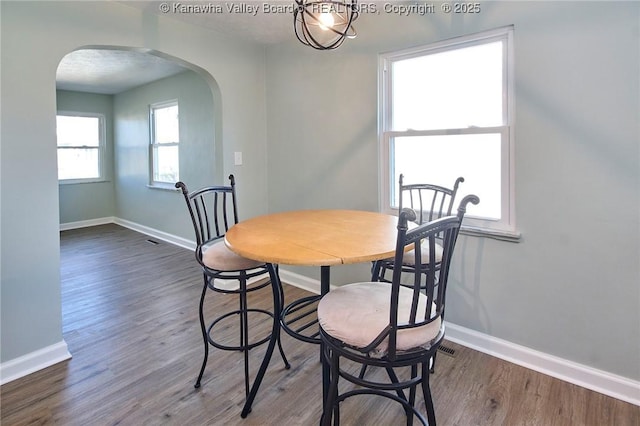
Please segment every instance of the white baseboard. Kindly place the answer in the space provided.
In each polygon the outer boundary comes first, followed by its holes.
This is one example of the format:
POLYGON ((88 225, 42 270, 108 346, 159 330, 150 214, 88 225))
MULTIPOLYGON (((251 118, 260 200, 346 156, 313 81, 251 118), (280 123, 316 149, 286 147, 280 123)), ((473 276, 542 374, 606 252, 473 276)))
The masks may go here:
POLYGON ((113 223, 153 237, 160 240, 191 250, 195 249, 196 245, 194 241, 180 237, 161 231, 127 220, 118 218, 114 218, 113 223))
MULTIPOLYGON (((640 406, 640 382, 632 380, 557 357, 519 345, 451 323, 446 322, 446 339, 458 344, 530 369, 635 405, 640 406)), ((320 285, 319 281, 280 268, 280 276, 283 282, 314 293, 319 294, 320 285)))
MULTIPOLYGON (((541 352, 454 324, 446 322, 447 332, 446 338, 453 342, 559 379, 635 405, 640 406, 640 382, 636 381, 541 352)), ((179 246, 193 250, 195 246, 195 242, 125 220, 117 218, 110 218, 111 222, 104 222, 98 223, 115 223, 131 229, 179 246)), ((283 282, 298 287, 316 294, 320 293, 320 281, 280 268, 279 273, 283 282)))
POLYGON ((0 364, 0 385, 7 383, 58 363, 69 359, 72 357, 68 350, 66 342, 63 339, 61 342, 54 344, 0 364))
MULTIPOLYGON (((285 282, 294 286, 319 295, 321 293, 320 288, 321 288, 320 281, 315 279, 311 278, 289 271, 280 267, 279 274, 281 281, 285 282)), ((336 288, 332 284, 331 288, 336 288)))
POLYGON ((640 382, 580 364, 519 345, 454 324, 446 322, 446 339, 473 349, 562 380, 612 397, 635 405, 640 406, 640 382))
POLYGON ((175 245, 186 249, 194 250, 196 246, 194 241, 180 237, 143 225, 127 220, 115 217, 104 217, 89 220, 72 222, 60 224, 60 230, 62 231, 100 225, 113 223, 138 232, 175 245))
POLYGON ((102 217, 104 218, 99 218, 87 220, 66 223, 60 224, 60 231, 64 231, 74 229, 89 227, 107 224, 115 222, 115 217, 102 217))

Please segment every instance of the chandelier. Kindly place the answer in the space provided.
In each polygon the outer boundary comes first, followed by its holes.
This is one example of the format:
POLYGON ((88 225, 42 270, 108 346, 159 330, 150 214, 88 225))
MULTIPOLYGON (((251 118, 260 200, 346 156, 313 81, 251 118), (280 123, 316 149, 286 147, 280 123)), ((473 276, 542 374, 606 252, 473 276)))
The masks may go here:
POLYGON ((327 50, 339 48, 346 38, 356 38, 356 32, 352 24, 358 16, 357 0, 295 0, 296 4, 294 11, 294 28, 297 38, 304 44, 319 50, 327 50))

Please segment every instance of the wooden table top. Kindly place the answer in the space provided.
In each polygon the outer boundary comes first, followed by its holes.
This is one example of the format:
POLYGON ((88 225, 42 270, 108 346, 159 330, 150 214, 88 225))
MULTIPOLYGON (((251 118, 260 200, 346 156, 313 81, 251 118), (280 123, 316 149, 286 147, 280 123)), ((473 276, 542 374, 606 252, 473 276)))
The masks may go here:
POLYGON ((372 261, 394 256, 395 251, 398 217, 374 212, 350 210, 299 210, 259 216, 236 224, 227 231, 225 241, 230 249, 242 256, 263 262, 278 264, 316 266, 328 266, 372 261))

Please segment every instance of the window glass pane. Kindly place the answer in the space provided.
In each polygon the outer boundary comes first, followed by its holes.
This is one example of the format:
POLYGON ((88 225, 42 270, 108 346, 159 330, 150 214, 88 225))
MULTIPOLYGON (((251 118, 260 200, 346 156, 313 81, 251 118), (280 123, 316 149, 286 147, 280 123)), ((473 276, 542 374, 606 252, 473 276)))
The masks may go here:
POLYGON ((499 126, 503 124, 503 41, 498 41, 476 46, 472 46, 393 62, 392 69, 392 129, 400 131, 409 129, 420 130, 499 126))
POLYGON ((179 142, 179 130, 178 109, 178 105, 174 105, 168 107, 156 108, 154 109, 155 143, 159 144, 168 143, 174 143, 179 142))
POLYGON ((154 148, 154 162, 153 181, 159 182, 176 183, 179 179, 179 165, 178 146, 162 146, 156 145, 154 148))
POLYGON ((67 116, 57 115, 57 146, 87 146, 98 147, 100 142, 100 117, 67 116))
POLYGON ((404 183, 431 183, 451 188, 458 177, 463 176, 466 182, 461 183, 455 200, 459 201, 467 194, 476 194, 482 201, 477 205, 469 205, 467 214, 496 220, 501 219, 501 134, 486 134, 431 136, 411 136, 397 137, 391 140, 393 175, 392 201, 395 208, 398 204, 397 190, 399 175, 404 174, 404 183))
POLYGON ((58 180, 80 179, 100 178, 99 167, 99 148, 58 148, 58 180))

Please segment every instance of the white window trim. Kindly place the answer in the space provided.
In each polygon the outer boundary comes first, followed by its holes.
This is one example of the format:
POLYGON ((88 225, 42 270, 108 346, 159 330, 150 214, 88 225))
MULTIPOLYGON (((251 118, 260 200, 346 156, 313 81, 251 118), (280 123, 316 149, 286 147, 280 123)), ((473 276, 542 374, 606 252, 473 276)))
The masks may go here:
MULTIPOLYGON (((58 179, 58 183, 62 185, 92 183, 106 182, 107 178, 105 174, 106 133, 106 119, 104 114, 98 113, 71 111, 66 110, 62 111, 57 111, 56 116, 85 117, 99 118, 99 136, 98 157, 98 177, 92 178, 58 179)), ((56 153, 61 147, 56 146, 56 153)), ((77 149, 75 148, 67 148, 70 149, 77 149)))
MULTIPOLYGON (((154 103, 149 105, 149 135, 150 139, 148 151, 149 178, 147 187, 154 189, 163 189, 172 191, 176 191, 175 183, 154 180, 154 157, 153 152, 155 144, 155 127, 154 110, 174 106, 179 106, 178 99, 173 99, 171 100, 154 103)), ((163 144, 165 146, 179 146, 179 141, 175 143, 163 144)))
POLYGON ((499 222, 466 216, 461 232, 468 235, 485 236, 507 241, 520 241, 521 234, 516 230, 515 211, 515 192, 514 135, 515 118, 513 25, 480 33, 458 37, 434 43, 379 55, 378 101, 379 167, 379 211, 390 214, 398 214, 397 208, 390 207, 391 191, 399 182, 392 182, 393 178, 391 171, 391 149, 390 138, 396 136, 413 136, 447 134, 464 134, 466 129, 422 131, 396 131, 388 130, 391 124, 391 108, 385 108, 391 101, 391 65, 394 61, 416 57, 431 53, 481 44, 499 40, 506 40, 505 58, 507 66, 504 91, 509 95, 502 100, 508 104, 503 110, 506 115, 503 126, 482 129, 482 131, 493 131, 508 132, 506 142, 502 146, 502 174, 507 178, 502 180, 502 196, 508 199, 502 205, 502 218, 499 222))

